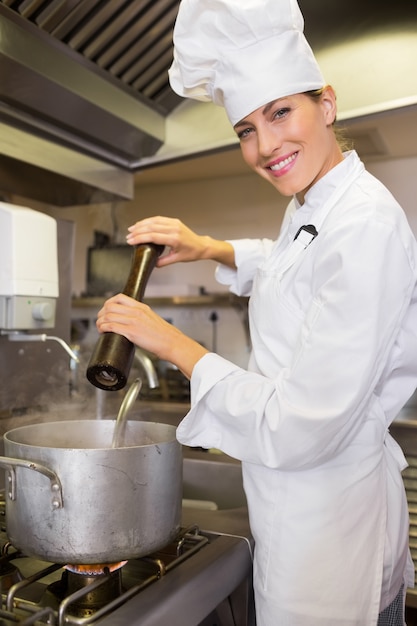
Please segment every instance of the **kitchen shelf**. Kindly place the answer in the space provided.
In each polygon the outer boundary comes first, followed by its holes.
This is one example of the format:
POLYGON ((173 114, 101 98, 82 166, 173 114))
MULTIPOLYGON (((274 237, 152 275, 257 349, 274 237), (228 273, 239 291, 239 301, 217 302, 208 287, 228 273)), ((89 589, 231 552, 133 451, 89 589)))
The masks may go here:
MULTIPOLYGON (((154 297, 144 298, 144 302, 153 308, 160 307, 180 306, 181 307, 210 307, 231 306, 241 309, 247 307, 248 298, 236 296, 229 293, 215 293, 211 294, 207 294, 191 296, 182 296, 154 297)), ((101 308, 106 297, 90 297, 85 297, 72 298, 72 308, 101 308)))

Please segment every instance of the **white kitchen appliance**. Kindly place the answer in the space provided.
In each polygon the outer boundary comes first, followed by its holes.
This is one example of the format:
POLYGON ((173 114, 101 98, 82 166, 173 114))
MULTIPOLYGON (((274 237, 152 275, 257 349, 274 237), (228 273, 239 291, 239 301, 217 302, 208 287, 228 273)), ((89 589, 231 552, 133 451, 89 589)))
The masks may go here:
POLYGON ((0 330, 15 331, 50 328, 55 326, 56 300, 59 294, 57 243, 57 229, 56 220, 46 214, 24 207, 0 202, 0 330))

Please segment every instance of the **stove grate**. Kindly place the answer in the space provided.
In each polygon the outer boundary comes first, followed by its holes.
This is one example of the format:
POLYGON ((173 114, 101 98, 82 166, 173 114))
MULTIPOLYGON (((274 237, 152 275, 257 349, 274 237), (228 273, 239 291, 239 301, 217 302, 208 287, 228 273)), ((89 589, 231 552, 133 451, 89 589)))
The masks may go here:
POLYGON ((158 580, 209 543, 209 538, 196 525, 182 530, 173 542, 161 550, 146 557, 129 560, 125 567, 120 569, 123 582, 122 593, 92 612, 86 611, 85 615, 71 614, 71 607, 82 601, 91 593, 108 583, 111 573, 106 573, 97 577, 83 587, 58 601, 55 605, 46 591, 60 580, 56 576, 63 573, 62 565, 52 564, 45 567, 45 563, 29 559, 17 551, 7 542, 3 546, 0 562, 0 585, 1 583, 1 563, 14 564, 22 574, 20 579, 8 589, 1 589, 2 604, 0 610, 0 624, 18 624, 24 626, 48 624, 48 626, 82 626, 95 623, 101 618, 110 613, 147 587, 158 580), (33 573, 24 573, 24 565, 30 562, 32 566, 37 563, 40 567, 33 573))

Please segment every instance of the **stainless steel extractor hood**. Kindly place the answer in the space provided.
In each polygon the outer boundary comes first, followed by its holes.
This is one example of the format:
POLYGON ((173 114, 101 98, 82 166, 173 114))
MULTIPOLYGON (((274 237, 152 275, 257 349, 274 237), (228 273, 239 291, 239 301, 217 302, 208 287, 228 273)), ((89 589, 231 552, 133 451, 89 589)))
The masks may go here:
MULTIPOLYGON (((135 171, 170 161, 236 146, 236 139, 228 124, 223 111, 211 105, 186 101, 173 94, 168 81, 168 69, 172 60, 172 34, 180 0, 0 0, 0 191, 63 206, 133 198, 135 171)), ((339 102, 339 120, 359 119, 392 108, 415 106, 417 101, 417 76, 415 69, 417 30, 417 3, 402 0, 390 5, 374 0, 298 0, 306 22, 306 34, 325 72, 326 79, 337 87, 339 102), (393 63, 393 54, 404 45, 411 46, 393 63), (383 74, 378 78, 378 68, 383 68, 383 74)))
POLYGON ((0 0, 0 192, 16 192, 60 205, 93 202, 116 198, 131 198, 133 191, 133 164, 155 153, 164 142, 166 117, 181 100, 169 88, 167 71, 172 59, 172 30, 178 7, 178 1, 163 0, 109 1, 20 1, 0 0))

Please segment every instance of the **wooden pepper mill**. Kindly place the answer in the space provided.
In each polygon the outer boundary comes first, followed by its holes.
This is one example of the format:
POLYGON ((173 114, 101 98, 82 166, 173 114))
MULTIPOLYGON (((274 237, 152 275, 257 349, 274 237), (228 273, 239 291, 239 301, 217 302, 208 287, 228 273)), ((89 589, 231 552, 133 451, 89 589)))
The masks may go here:
MULTIPOLYGON (((135 352, 135 345, 124 336, 111 332, 107 332, 100 335, 87 368, 87 378, 92 385, 104 390, 115 391, 124 387, 127 383, 135 352)), ((142 300, 148 280, 164 247, 156 244, 148 243, 134 246, 131 268, 123 293, 139 301, 142 300)))

